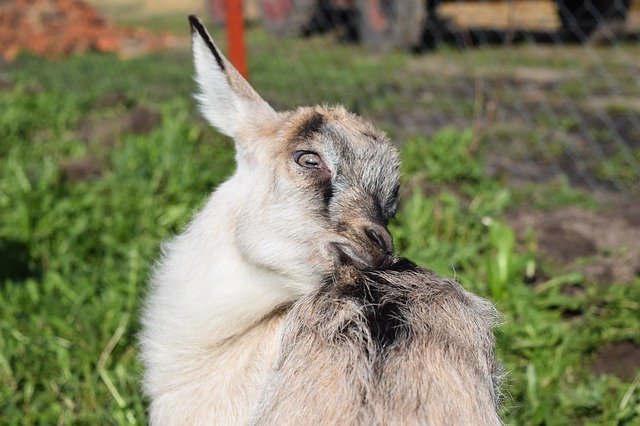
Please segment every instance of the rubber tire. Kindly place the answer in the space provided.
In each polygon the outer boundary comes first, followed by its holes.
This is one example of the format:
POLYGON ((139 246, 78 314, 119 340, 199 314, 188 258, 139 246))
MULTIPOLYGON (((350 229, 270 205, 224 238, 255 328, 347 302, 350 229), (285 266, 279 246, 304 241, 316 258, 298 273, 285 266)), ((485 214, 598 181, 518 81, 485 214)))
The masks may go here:
POLYGON ((316 12, 318 0, 259 0, 259 6, 264 26, 271 32, 277 35, 284 36, 296 36, 305 34, 311 24, 316 12), (279 5, 288 9, 279 16, 274 16, 274 7, 278 9, 279 5))
POLYGON ((403 49, 413 47, 419 44, 426 22, 426 5, 425 0, 358 0, 358 13, 357 26, 359 38, 363 45, 374 50, 389 50, 397 48, 403 49), (385 24, 379 18, 386 18, 385 24), (376 14, 383 11, 382 16, 376 14))
POLYGON ((563 33, 570 37, 582 41, 586 41, 591 34, 605 21, 618 20, 626 20, 629 12, 630 0, 556 0, 557 9, 561 24, 563 33))

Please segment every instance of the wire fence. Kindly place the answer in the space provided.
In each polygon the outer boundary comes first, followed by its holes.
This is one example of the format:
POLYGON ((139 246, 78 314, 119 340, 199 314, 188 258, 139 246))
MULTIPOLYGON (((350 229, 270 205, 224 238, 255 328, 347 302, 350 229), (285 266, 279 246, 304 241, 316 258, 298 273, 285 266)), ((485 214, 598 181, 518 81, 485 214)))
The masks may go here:
MULTIPOLYGON (((485 146, 488 172, 505 177, 512 183, 540 183, 559 179, 601 195, 620 195, 627 199, 640 194, 640 17, 640 1, 561 0, 449 1, 407 0, 258 0, 245 3, 245 12, 266 37, 259 45, 249 43, 249 61, 253 69, 287 73, 294 68, 305 77, 302 85, 293 80, 274 90, 271 100, 286 107, 302 103, 341 102, 386 128, 400 144, 404 138, 416 135, 431 135, 443 128, 472 129, 485 146), (252 62, 256 48, 274 59, 280 57, 281 67, 252 62), (315 60, 296 54, 296 49, 316 51, 315 60), (286 91, 286 96, 277 95, 277 90, 286 91)), ((224 22, 224 4, 211 1, 213 21, 224 22)))

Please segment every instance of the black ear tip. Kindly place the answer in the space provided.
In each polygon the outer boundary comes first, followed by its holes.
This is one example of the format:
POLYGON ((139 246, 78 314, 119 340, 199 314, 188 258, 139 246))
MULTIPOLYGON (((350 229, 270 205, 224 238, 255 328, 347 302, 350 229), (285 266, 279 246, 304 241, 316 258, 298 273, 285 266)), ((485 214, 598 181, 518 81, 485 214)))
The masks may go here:
POLYGON ((192 37, 196 32, 205 43, 215 58, 216 61, 221 70, 225 70, 224 62, 221 56, 210 37, 202 22, 194 15, 189 15, 188 18, 191 28, 192 37))
POLYGON ((189 15, 188 19, 190 24, 192 34, 197 33, 205 40, 209 40, 210 37, 203 23, 197 16, 193 15, 189 15))
POLYGON ((192 33, 197 27, 202 26, 202 24, 200 20, 194 15, 189 15, 188 18, 190 25, 192 33))

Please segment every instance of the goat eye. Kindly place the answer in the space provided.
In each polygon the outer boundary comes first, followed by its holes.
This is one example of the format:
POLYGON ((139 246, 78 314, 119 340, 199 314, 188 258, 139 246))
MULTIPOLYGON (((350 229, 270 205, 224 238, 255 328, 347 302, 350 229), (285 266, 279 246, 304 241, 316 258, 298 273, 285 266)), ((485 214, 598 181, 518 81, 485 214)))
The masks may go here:
POLYGON ((298 151, 294 153, 294 159, 300 166, 308 168, 317 169, 321 168, 322 164, 323 164, 322 160, 318 154, 312 152, 304 151, 298 151))

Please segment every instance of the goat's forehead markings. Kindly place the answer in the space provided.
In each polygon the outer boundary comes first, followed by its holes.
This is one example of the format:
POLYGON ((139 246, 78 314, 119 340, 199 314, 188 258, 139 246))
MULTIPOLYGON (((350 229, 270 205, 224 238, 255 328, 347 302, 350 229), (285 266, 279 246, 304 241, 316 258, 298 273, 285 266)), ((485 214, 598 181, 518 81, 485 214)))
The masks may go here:
POLYGON ((301 142, 307 141, 314 136, 314 134, 321 132, 326 122, 326 117, 321 113, 317 111, 304 111, 303 113, 295 115, 290 119, 293 123, 287 131, 288 136, 286 138, 290 143, 297 144, 301 142))
POLYGON ((297 138, 302 139, 307 139, 313 134, 321 131, 322 126, 325 124, 326 121, 325 116, 318 112, 314 112, 304 121, 299 125, 295 133, 297 138))
POLYGON ((336 192, 340 193, 346 190, 355 190, 362 195, 377 194, 380 201, 387 205, 388 200, 393 198, 392 194, 399 178, 397 165, 398 161, 397 150, 385 139, 375 139, 363 137, 359 129, 350 132, 342 126, 329 121, 323 128, 323 134, 326 146, 325 154, 328 162, 334 173, 333 182, 336 187, 336 192), (357 142, 353 142, 354 138, 361 139, 357 142))

